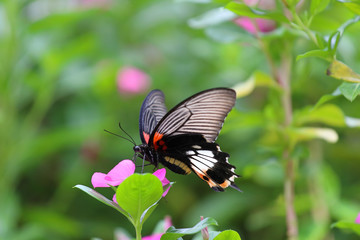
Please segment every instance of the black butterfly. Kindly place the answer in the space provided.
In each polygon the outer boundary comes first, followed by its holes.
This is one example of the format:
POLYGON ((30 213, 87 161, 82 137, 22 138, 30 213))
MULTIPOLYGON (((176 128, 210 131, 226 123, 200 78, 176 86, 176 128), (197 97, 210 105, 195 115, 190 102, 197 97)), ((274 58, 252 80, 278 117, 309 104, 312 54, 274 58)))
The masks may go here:
POLYGON ((227 88, 215 88, 200 92, 188 98, 177 105, 168 112, 164 103, 164 95, 162 91, 158 90, 154 90, 149 93, 145 99, 141 107, 139 121, 140 133, 142 144, 134 147, 134 151, 146 160, 157 167, 159 162, 176 173, 186 175, 192 172, 196 173, 199 177, 208 183, 210 187, 217 191, 224 191, 224 188, 230 186, 240 191, 240 189, 235 185, 234 180, 238 175, 234 173, 235 167, 228 162, 229 154, 221 151, 219 145, 215 141, 222 127, 225 118, 235 104, 236 94, 234 90, 227 88))

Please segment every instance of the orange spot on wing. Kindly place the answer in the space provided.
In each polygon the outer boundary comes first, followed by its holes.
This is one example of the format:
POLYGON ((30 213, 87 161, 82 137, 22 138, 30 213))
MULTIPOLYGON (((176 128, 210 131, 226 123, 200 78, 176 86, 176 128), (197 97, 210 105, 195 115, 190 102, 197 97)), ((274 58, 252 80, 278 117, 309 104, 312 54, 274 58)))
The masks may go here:
POLYGON ((230 184, 230 181, 226 180, 221 184, 218 185, 223 188, 227 188, 230 184))
POLYGON ((163 136, 164 135, 157 132, 156 131, 153 138, 153 142, 155 150, 156 150, 160 147, 159 146, 158 142, 162 139, 163 136))
POLYGON ((218 186, 217 185, 213 180, 209 178, 200 171, 199 171, 195 169, 194 168, 195 173, 202 179, 208 183, 211 188, 214 187, 218 186))
POLYGON ((149 140, 149 136, 150 138, 149 134, 148 134, 143 131, 143 136, 145 140, 145 141, 148 145, 149 140))
POLYGON ((162 140, 161 139, 163 136, 164 135, 157 132, 155 132, 153 139, 153 141, 154 143, 160 141, 158 140, 162 140))

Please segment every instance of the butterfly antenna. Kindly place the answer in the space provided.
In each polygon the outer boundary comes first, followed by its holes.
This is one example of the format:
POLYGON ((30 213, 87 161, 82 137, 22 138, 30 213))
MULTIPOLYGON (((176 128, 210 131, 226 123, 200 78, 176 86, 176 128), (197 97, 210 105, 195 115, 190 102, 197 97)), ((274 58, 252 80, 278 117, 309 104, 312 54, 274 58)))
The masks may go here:
POLYGON ((130 135, 130 134, 127 133, 122 127, 119 121, 119 128, 131 139, 133 144, 135 145, 133 146, 136 146, 136 142, 134 140, 130 135))
POLYGON ((124 139, 128 141, 133 144, 134 144, 134 142, 127 138, 122 136, 109 131, 105 129, 104 130, 104 131, 113 135, 124 139))

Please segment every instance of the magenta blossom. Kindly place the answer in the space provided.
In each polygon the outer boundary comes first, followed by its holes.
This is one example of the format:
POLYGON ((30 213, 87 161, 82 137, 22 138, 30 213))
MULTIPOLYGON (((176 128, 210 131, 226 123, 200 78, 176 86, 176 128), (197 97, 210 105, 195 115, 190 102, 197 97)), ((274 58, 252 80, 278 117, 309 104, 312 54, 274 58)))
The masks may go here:
POLYGON ((95 172, 92 177, 91 181, 94 188, 99 187, 109 187, 109 185, 113 186, 117 186, 122 182, 129 176, 133 174, 135 171, 135 164, 130 160, 124 160, 120 162, 112 169, 106 174, 98 172, 95 172))
POLYGON ((166 232, 168 228, 172 226, 172 222, 170 217, 168 216, 166 216, 164 220, 163 233, 157 233, 147 236, 143 237, 142 240, 160 240, 162 235, 166 232))
POLYGON ((276 23, 272 20, 263 19, 259 18, 252 19, 248 17, 240 17, 236 19, 235 18, 234 23, 238 25, 248 32, 252 34, 256 34, 254 33, 259 32, 266 33, 272 31, 276 28, 276 23))
POLYGON ((135 94, 142 93, 147 91, 150 85, 150 78, 147 74, 140 70, 134 67, 124 67, 118 72, 116 81, 119 92, 125 94, 135 94))
MULTIPOLYGON (((201 229, 201 233, 204 240, 208 240, 209 238, 209 236, 208 227, 204 227, 206 228, 201 229)), ((199 217, 201 218, 201 222, 204 218, 203 216, 199 217)))
MULTIPOLYGON (((274 22, 276 21, 259 18, 251 18, 243 16, 238 18, 234 20, 235 25, 236 24, 248 32, 252 34, 256 34, 258 32, 262 33, 266 33, 272 31, 276 28, 276 23, 274 22)), ((244 0, 244 2, 247 6, 254 7, 256 6, 257 8, 265 10, 270 10, 275 8, 277 3, 273 0, 244 0)))
MULTIPOLYGON (((99 187, 104 187, 117 186, 123 182, 124 180, 135 172, 135 164, 130 160, 124 160, 120 162, 112 169, 106 174, 98 172, 95 172, 92 177, 91 182, 94 188, 99 187)), ((166 173, 166 168, 161 168, 163 169, 159 169, 153 173, 161 182, 163 186, 164 186, 170 183, 170 181, 165 177, 166 173)), ((163 198, 168 192, 170 187, 162 194, 163 198)), ((114 194, 113 201, 116 202, 116 199, 114 194)))
POLYGON ((359 213, 355 221, 355 223, 360 224, 360 213, 359 213))

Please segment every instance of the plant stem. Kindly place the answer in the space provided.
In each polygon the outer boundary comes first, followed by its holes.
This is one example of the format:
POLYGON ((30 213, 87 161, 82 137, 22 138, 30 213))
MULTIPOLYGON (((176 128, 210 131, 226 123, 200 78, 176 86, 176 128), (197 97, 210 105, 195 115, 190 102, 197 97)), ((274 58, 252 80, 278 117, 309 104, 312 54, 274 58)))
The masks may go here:
POLYGON ((140 223, 136 224, 134 224, 135 229, 136 233, 136 240, 140 240, 142 239, 141 234, 142 227, 140 223))
MULTIPOLYGON (((295 193, 294 189, 295 167, 295 162, 291 155, 292 147, 290 143, 285 148, 283 154, 283 158, 285 162, 285 175, 284 190, 285 204, 286 214, 287 234, 288 240, 298 240, 298 226, 296 213, 294 203, 295 193)), ((279 83, 283 90, 283 94, 281 99, 284 112, 284 129, 288 128, 291 124, 292 120, 292 105, 291 94, 290 81, 292 60, 288 49, 286 47, 284 53, 282 57, 282 62, 280 67, 277 73, 277 79, 279 83)))
MULTIPOLYGON (((284 53, 281 59, 281 66, 277 68, 272 58, 267 44, 265 44, 256 32, 255 36, 256 36, 260 46, 264 53, 274 79, 276 79, 278 83, 283 90, 282 99, 281 97, 282 106, 284 110, 284 129, 287 129, 291 124, 293 115, 292 111, 292 107, 291 92, 290 83, 292 60, 290 47, 285 43, 284 53)), ((286 163, 285 170, 284 192, 285 202, 286 217, 287 233, 288 240, 298 240, 298 225, 296 213, 295 209, 294 204, 295 193, 294 188, 295 168, 294 159, 291 158, 292 145, 288 143, 288 145, 284 150, 282 157, 286 163)))
POLYGON ((298 238, 298 227, 297 218, 294 205, 294 199, 295 195, 294 186, 294 176, 295 170, 294 161, 290 156, 289 152, 285 151, 283 155, 283 156, 286 161, 285 178, 284 188, 285 206, 286 212, 287 234, 288 240, 297 240, 298 238))

